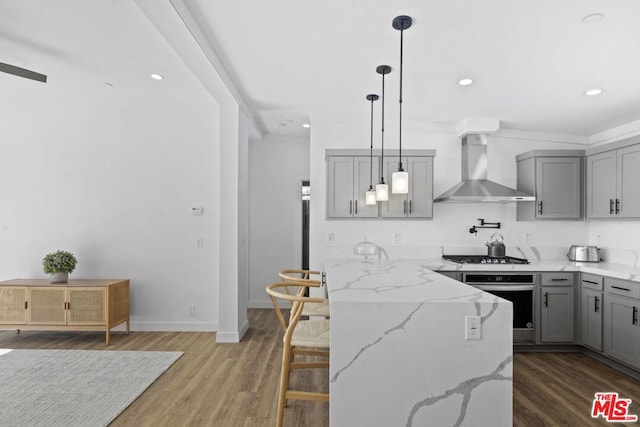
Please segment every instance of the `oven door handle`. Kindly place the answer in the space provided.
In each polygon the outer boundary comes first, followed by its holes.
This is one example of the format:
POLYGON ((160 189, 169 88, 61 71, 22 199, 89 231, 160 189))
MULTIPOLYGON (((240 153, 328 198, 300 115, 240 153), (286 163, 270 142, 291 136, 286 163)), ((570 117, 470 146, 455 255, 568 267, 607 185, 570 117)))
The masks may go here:
POLYGON ((511 285, 507 284, 503 285, 494 285, 467 283, 467 284, 476 288, 487 292, 496 291, 533 291, 535 285, 511 285))

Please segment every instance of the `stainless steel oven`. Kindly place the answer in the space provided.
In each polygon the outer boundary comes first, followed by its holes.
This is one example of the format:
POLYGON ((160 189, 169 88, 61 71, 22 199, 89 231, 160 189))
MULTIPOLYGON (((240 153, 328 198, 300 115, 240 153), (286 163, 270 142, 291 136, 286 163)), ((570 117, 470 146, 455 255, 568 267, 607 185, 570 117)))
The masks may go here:
POLYGON ((535 326, 536 322, 535 309, 535 291, 536 287, 535 274, 519 273, 500 273, 463 273, 463 282, 469 285, 490 293, 512 302, 513 306, 513 339, 514 343, 531 343, 535 341, 535 326))

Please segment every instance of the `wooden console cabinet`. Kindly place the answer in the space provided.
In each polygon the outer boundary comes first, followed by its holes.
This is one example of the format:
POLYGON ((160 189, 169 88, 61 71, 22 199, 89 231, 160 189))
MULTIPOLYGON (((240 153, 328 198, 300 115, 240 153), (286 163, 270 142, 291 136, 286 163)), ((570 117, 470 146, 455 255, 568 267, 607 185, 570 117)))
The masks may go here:
POLYGON ((129 280, 77 279, 62 283, 50 284, 47 279, 15 279, 0 282, 0 330, 12 329, 21 330, 104 330, 106 334, 106 345, 110 345, 110 333, 112 328, 126 322, 126 333, 129 334, 129 280))

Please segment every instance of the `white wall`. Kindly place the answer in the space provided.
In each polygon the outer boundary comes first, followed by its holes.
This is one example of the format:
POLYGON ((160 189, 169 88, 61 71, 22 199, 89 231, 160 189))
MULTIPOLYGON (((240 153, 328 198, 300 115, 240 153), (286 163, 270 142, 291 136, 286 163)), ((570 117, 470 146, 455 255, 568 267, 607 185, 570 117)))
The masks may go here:
MULTIPOLYGON (((301 181, 309 178, 309 140, 305 138, 297 138, 274 135, 268 135, 261 140, 251 140, 249 154, 250 206, 250 258, 249 307, 272 307, 265 292, 265 286, 278 280, 277 272, 286 268, 300 268, 301 264, 302 225, 301 200, 301 181)), ((312 195, 311 206, 325 197, 311 180, 312 195)))
POLYGON ((214 242, 219 241, 219 190, 218 186, 219 108, 209 95, 178 100, 170 98, 148 99, 126 98, 115 88, 106 95, 92 92, 82 99, 40 96, 39 90, 0 104, 0 159, 0 279, 44 277, 40 261, 46 253, 58 249, 69 250, 77 256, 78 266, 70 278, 127 278, 131 280, 131 314, 133 330, 216 330, 218 315, 218 278, 219 262, 214 242), (197 217, 190 214, 190 207, 195 204, 204 206, 204 216, 197 217), (188 317, 188 305, 196 305, 196 317, 188 317), (196 248, 196 240, 201 237, 205 243, 202 249, 196 248))
MULTIPOLYGON (((469 228, 477 223, 479 217, 491 222, 502 222, 502 228, 498 231, 504 235, 506 247, 529 245, 525 240, 525 233, 531 236, 530 246, 567 246, 576 243, 576 239, 586 241, 588 237, 588 223, 580 221, 558 221, 516 222, 516 207, 514 203, 505 204, 455 203, 435 203, 433 220, 327 220, 325 199, 316 197, 312 206, 311 239, 311 266, 320 266, 327 250, 327 233, 333 233, 336 245, 352 245, 366 238, 383 246, 390 246, 394 233, 401 233, 401 245, 443 246, 482 246, 494 230, 480 230, 476 236, 468 232, 469 228)), ((461 140, 451 131, 426 124, 406 123, 403 127, 403 148, 435 149, 437 154, 434 160, 434 196, 438 196, 461 179, 461 140)), ((329 148, 369 148, 369 124, 365 119, 348 124, 312 117, 313 126, 311 137, 310 170, 315 194, 324 195, 326 190, 326 173, 325 150, 329 148)), ((488 178, 511 187, 516 187, 516 155, 533 149, 560 148, 580 149, 585 147, 548 141, 507 138, 496 135, 489 138, 488 153, 488 178)), ((385 148, 397 149, 397 125, 385 125, 385 148)), ((374 148, 380 148, 380 137, 375 135, 374 148)))
POLYGON ((591 220, 589 226, 589 244, 596 245, 602 247, 609 247, 623 249, 640 250, 640 221, 636 220, 620 220, 616 221, 596 220, 591 220))

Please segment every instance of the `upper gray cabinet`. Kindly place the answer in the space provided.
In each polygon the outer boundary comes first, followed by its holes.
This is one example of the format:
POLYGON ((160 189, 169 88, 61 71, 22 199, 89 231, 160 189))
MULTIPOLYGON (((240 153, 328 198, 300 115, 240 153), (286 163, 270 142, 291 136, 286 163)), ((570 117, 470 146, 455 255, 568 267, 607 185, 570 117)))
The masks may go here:
POLYGON ((637 185, 640 181, 640 144, 634 140, 632 144, 625 146, 629 141, 596 148, 588 151, 587 164, 587 218, 640 218, 640 192, 637 185))
MULTIPOLYGON (((365 205, 365 194, 369 187, 371 167, 370 166, 371 158, 361 156, 335 156, 328 158, 327 203, 327 218, 350 218, 354 217, 369 218, 378 216, 378 205, 365 205)), ((374 186, 378 179, 378 159, 373 157, 373 176, 372 181, 374 186)))
MULTIPOLYGON (((365 192, 369 189, 370 169, 369 150, 349 149, 326 150, 327 168, 327 218, 415 218, 424 219, 433 217, 433 159, 436 150, 403 150, 403 167, 409 174, 409 193, 400 195, 391 193, 392 173, 398 168, 398 150, 384 150, 384 171, 385 181, 389 186, 389 201, 370 206, 365 205, 365 192)), ((374 150, 373 161, 373 188, 379 181, 379 169, 381 154, 378 150, 374 150)))
POLYGON ((391 191, 392 173, 397 170, 398 162, 397 157, 385 161, 385 181, 389 184, 390 190, 388 202, 381 202, 381 216, 387 218, 433 218, 433 157, 427 156, 420 157, 416 156, 403 158, 403 167, 409 174, 409 194, 393 194, 391 191))
POLYGON ((535 150, 517 156, 517 189, 535 196, 536 202, 517 202, 517 220, 542 220, 547 219, 556 220, 565 219, 574 220, 583 218, 583 168, 584 150, 535 150))

